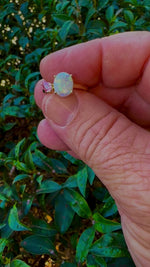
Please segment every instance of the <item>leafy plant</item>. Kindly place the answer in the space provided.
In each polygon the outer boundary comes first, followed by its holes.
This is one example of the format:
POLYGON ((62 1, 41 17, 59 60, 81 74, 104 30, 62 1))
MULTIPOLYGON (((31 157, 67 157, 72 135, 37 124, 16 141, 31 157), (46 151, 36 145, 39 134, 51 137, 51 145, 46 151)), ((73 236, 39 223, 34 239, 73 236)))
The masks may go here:
POLYGON ((40 60, 47 54, 65 47, 87 41, 95 38, 99 38, 120 32, 136 30, 150 30, 150 20, 149 16, 150 4, 148 0, 119 0, 73 0, 69 1, 53 0, 19 0, 1 0, 0 5, 0 65, 1 69, 0 76, 0 140, 0 237, 0 266, 5 267, 12 267, 43 266, 47 263, 55 263, 55 266, 86 266, 90 267, 97 266, 134 266, 127 249, 121 229, 120 219, 115 202, 90 168, 80 161, 63 152, 52 151, 45 148, 41 145, 37 137, 36 128, 42 114, 36 106, 33 95, 35 84, 40 79, 39 66, 40 60))

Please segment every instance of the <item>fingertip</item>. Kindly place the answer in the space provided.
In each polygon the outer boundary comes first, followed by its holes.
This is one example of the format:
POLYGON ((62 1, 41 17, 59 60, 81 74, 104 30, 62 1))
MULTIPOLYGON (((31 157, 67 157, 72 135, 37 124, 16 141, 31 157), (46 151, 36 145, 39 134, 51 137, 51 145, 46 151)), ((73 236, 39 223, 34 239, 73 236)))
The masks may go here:
POLYGON ((39 124, 37 130, 37 134, 40 141, 43 145, 50 149, 63 151, 64 150, 69 150, 68 146, 59 138, 55 132, 51 127, 49 123, 46 119, 43 119, 39 124))

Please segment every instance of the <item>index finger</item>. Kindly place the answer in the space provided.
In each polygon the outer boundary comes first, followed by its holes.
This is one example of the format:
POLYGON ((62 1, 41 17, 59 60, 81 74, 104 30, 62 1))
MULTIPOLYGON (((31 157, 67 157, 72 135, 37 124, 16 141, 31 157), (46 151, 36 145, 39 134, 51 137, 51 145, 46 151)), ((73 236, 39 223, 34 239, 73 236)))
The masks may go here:
POLYGON ((54 78, 53 76, 60 72, 64 71, 72 74, 75 82, 89 87, 93 87, 102 82, 105 86, 114 88, 129 86, 135 83, 139 78, 143 70, 146 61, 150 54, 150 32, 142 32, 129 32, 118 34, 103 38, 94 40, 76 45, 66 48, 53 53, 47 56, 41 61, 40 68, 41 74, 45 80, 52 82, 54 78))

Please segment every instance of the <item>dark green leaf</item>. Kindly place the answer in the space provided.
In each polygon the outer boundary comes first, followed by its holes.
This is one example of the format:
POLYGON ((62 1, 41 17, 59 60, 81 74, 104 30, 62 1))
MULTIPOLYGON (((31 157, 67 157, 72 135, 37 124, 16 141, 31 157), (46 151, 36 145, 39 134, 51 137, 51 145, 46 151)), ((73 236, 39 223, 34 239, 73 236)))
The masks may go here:
POLYGON ((59 34, 63 42, 65 42, 66 39, 70 29, 74 22, 69 20, 70 21, 66 21, 63 25, 59 32, 59 34))
POLYGON ((61 190, 62 186, 57 183, 53 181, 49 180, 45 180, 47 181, 42 182, 40 188, 35 192, 38 194, 47 193, 51 193, 61 190))
POLYGON ((35 167, 33 161, 32 154, 29 148, 26 152, 24 159, 25 159, 25 163, 28 167, 29 169, 34 170, 35 167))
POLYGON ((76 250, 76 258, 77 262, 79 262, 83 263, 85 260, 89 251, 90 246, 91 246, 95 236, 95 229, 92 227, 88 228, 81 234, 81 235, 78 242, 76 250))
POLYGON ((128 23, 132 23, 134 19, 134 15, 132 11, 128 10, 124 10, 124 15, 125 19, 128 23))
POLYGON ((35 72, 31 73, 26 77, 25 82, 25 87, 28 88, 29 80, 34 78, 40 75, 40 72, 35 72))
POLYGON ((21 242, 21 246, 27 251, 32 254, 40 255, 45 254, 46 254, 50 255, 55 253, 55 248, 50 238, 43 237, 41 236, 33 235, 26 238, 21 242))
POLYGON ((106 219, 103 217, 98 213, 98 212, 94 214, 93 217, 93 218, 95 222, 94 227, 95 225, 95 229, 101 233, 107 233, 121 229, 121 224, 117 222, 116 222, 106 219))
POLYGON ((86 16, 85 25, 85 29, 87 27, 88 23, 92 17, 96 12, 96 9, 92 6, 88 11, 87 15, 86 16))
POLYGON ((24 137, 21 141, 19 141, 15 147, 15 156, 17 160, 19 160, 19 156, 21 149, 24 145, 26 140, 25 139, 24 137))
POLYGON ((35 220, 34 218, 33 223, 31 227, 32 231, 35 235, 47 237, 52 237, 56 235, 57 231, 49 225, 49 224, 42 220, 38 219, 35 220))
POLYGON ((102 257, 94 256, 96 255, 89 254, 87 257, 87 267, 99 267, 97 266, 103 267, 107 267, 107 263, 105 261, 102 257))
POLYGON ((1 223, 0 225, 0 229, 1 229, 7 225, 5 223, 1 223))
POLYGON ((64 195, 66 199, 70 204, 73 210, 80 216, 84 218, 90 218, 92 215, 92 213, 89 207, 87 202, 86 201, 79 193, 74 190, 70 189, 65 189, 64 191, 64 195))
POLYGON ((74 212, 70 206, 69 206, 67 201, 66 200, 64 196, 64 194, 60 193, 55 202, 55 220, 57 227, 58 225, 59 230, 61 233, 65 233, 68 229, 70 226, 74 216, 74 212))

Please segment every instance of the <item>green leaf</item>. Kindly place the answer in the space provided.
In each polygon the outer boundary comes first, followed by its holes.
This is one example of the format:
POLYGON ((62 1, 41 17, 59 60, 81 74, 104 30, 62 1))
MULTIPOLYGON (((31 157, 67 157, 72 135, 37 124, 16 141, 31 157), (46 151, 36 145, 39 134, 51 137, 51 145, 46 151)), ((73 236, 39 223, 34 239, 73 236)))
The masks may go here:
POLYGON ((88 11, 87 15, 86 13, 85 27, 86 28, 88 24, 88 23, 92 17, 96 12, 96 9, 92 6, 88 11))
POLYGON ((55 202, 55 220, 57 227, 58 225, 59 230, 62 234, 66 232, 70 226, 72 222, 74 215, 75 212, 72 209, 68 204, 68 203, 65 198, 63 193, 60 193, 55 202))
POLYGON ((58 174, 63 174, 68 172, 64 164, 60 160, 51 158, 48 158, 47 162, 50 164, 53 169, 53 171, 54 171, 58 174))
POLYGON ((29 80, 34 78, 35 77, 40 75, 40 72, 34 72, 32 73, 31 73, 26 77, 25 82, 25 87, 28 88, 29 80))
POLYGON ((87 167, 85 166, 84 168, 77 172, 79 173, 76 174, 77 178, 77 183, 80 191, 83 196, 85 197, 85 193, 87 181, 88 175, 87 171, 87 167))
POLYGON ((59 32, 59 35, 63 42, 65 42, 66 39, 70 29, 74 22, 69 20, 70 21, 66 21, 63 25, 59 32))
POLYGON ((35 168, 33 161, 32 153, 31 153, 30 149, 28 149, 25 154, 25 158, 24 156, 25 162, 29 169, 30 168, 32 170, 36 169, 35 168))
POLYGON ((57 231, 53 228, 46 222, 40 219, 35 219, 34 218, 33 223, 31 227, 32 231, 35 235, 47 237, 52 237, 56 235, 57 231))
POLYGON ((17 231, 24 231, 31 230, 31 229, 20 222, 18 216, 18 212, 16 206, 14 205, 12 209, 10 211, 8 219, 9 226, 12 230, 17 231))
POLYGON ((76 258, 77 262, 83 263, 85 260, 89 251, 90 246, 91 246, 95 236, 95 229, 92 227, 88 228, 81 234, 81 235, 78 242, 76 250, 76 258))
POLYGON ((113 215, 116 214, 118 209, 117 208, 116 204, 114 200, 110 195, 105 201, 105 203, 100 210, 100 214, 105 217, 108 217, 113 215))
POLYGON ((105 234, 92 245, 90 249, 90 252, 94 255, 101 257, 109 257, 113 258, 129 256, 129 253, 126 246, 123 235, 118 233, 113 233, 109 234, 105 234))
POLYGON ((8 106, 4 108, 3 109, 3 113, 8 116, 21 117, 23 117, 23 115, 20 111, 20 108, 17 106, 8 106))
POLYGON ((40 150, 36 149, 35 148, 35 153, 31 156, 33 156, 33 161, 35 165, 39 167, 39 168, 48 172, 52 171, 52 167, 49 162, 48 159, 49 161, 48 157, 45 156, 40 150))
POLYGON ((70 204, 73 210, 80 216, 84 218, 90 218, 92 215, 92 213, 89 207, 87 202, 86 201, 79 193, 74 190, 70 189, 65 189, 64 191, 64 195, 66 199, 70 204))
POLYGON ((65 188, 74 188, 78 186, 77 183, 77 175, 76 174, 74 175, 69 177, 63 185, 62 183, 62 187, 65 188))
POLYGON ((128 10, 124 10, 124 15, 125 19, 128 23, 132 24, 132 23, 134 20, 134 15, 132 11, 128 10))
POLYGON ((16 122, 12 123, 8 123, 3 126, 3 130, 6 131, 8 131, 12 129, 16 124, 16 122))
POLYGON ((10 264, 10 267, 30 267, 30 266, 21 260, 15 259, 17 260, 13 260, 10 264))
POLYGON ((32 254, 40 255, 45 254, 46 254, 50 255, 55 253, 55 248, 50 238, 43 237, 41 236, 33 235, 26 238, 21 242, 21 246, 27 251, 32 254))
POLYGON ((28 196, 27 199, 23 199, 22 205, 23 203, 23 215, 26 216, 29 212, 31 208, 34 198, 35 197, 28 196))
POLYGON ((0 225, 0 229, 1 229, 7 225, 5 223, 1 223, 0 225))
POLYGON ((87 257, 87 262, 86 260, 87 264, 87 267, 99 267, 97 266, 103 267, 107 267, 107 263, 105 261, 102 257, 94 256, 96 255, 89 254, 87 257))
POLYGON ((21 175, 17 175, 13 181, 13 184, 26 178, 30 178, 30 175, 26 174, 19 174, 21 175))
POLYGON ((31 171, 28 167, 27 165, 22 162, 18 161, 13 161, 13 165, 15 165, 17 169, 17 170, 24 171, 26 173, 30 173, 31 171))
POLYGON ((55 21, 57 25, 61 27, 65 22, 70 21, 70 16, 69 16, 66 14, 53 14, 52 17, 54 21, 55 21))
POLYGON ((45 180, 47 181, 42 182, 40 188, 35 192, 38 194, 47 193, 51 193, 61 190, 62 186, 55 182, 50 180, 45 180))
POLYGON ((110 25, 110 23, 111 23, 114 16, 114 6, 113 5, 109 6, 106 10, 106 15, 105 13, 106 18, 110 25))
POLYGON ((92 185, 95 177, 95 173, 94 172, 90 167, 86 166, 87 168, 88 178, 90 185, 92 185))
POLYGON ((99 0, 98 3, 98 9, 100 9, 105 8, 109 1, 110 0, 99 0))
POLYGON ((21 149, 24 145, 26 140, 24 137, 21 141, 19 141, 15 147, 15 157, 18 161, 19 160, 19 156, 21 149))
POLYGON ((9 243, 7 239, 3 238, 1 238, 0 241, 0 252, 1 254, 8 243, 9 243))
POLYGON ((101 233, 107 233, 121 229, 121 224, 117 222, 116 222, 106 219, 103 217, 98 213, 98 212, 94 214, 93 217, 93 218, 95 222, 94 227, 95 225, 95 229, 101 233))
POLYGON ((127 23, 119 21, 114 23, 113 24, 109 29, 111 31, 112 31, 119 28, 125 28, 127 25, 127 23))

